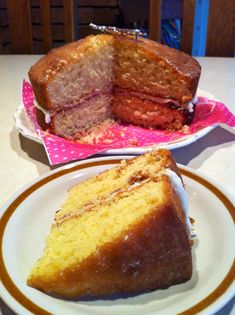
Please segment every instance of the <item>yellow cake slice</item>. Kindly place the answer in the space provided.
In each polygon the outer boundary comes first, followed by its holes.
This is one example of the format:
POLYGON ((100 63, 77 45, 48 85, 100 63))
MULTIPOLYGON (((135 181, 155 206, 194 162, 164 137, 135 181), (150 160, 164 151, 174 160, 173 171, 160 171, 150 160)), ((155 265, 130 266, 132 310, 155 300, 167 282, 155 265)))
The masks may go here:
POLYGON ((66 201, 62 207, 63 215, 57 214, 46 242, 46 246, 43 255, 36 263, 29 275, 27 281, 28 285, 50 294, 62 297, 75 298, 88 295, 97 296, 115 293, 130 293, 169 287, 171 285, 187 281, 192 277, 192 260, 186 195, 179 175, 179 171, 169 151, 165 150, 157 150, 126 162, 117 167, 102 173, 77 185, 70 190, 66 201))

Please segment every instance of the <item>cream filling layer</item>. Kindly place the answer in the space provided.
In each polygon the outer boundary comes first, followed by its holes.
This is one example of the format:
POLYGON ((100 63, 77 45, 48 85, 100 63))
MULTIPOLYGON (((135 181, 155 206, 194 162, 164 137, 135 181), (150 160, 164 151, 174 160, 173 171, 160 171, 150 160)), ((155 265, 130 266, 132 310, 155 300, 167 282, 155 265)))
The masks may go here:
POLYGON ((189 204, 187 195, 182 182, 178 175, 173 171, 170 169, 166 169, 165 172, 166 176, 167 175, 171 182, 174 188, 174 189, 178 196, 180 200, 185 216, 186 222, 190 236, 194 236, 195 232, 194 233, 193 228, 190 222, 189 211, 189 204))
MULTIPOLYGON (((36 102, 36 99, 35 101, 34 100, 35 104, 35 105, 38 109, 42 111, 45 116, 45 121, 48 125, 51 121, 51 115, 49 110, 47 110, 41 106, 36 102)), ((187 108, 190 113, 192 113, 194 110, 194 104, 196 104, 198 100, 198 97, 196 96, 188 103, 188 107, 187 108)))
POLYGON ((48 125, 51 121, 51 115, 49 110, 47 110, 39 105, 35 100, 34 103, 35 101, 35 106, 41 111, 44 113, 45 117, 45 121, 48 125))
POLYGON ((198 101, 198 97, 196 96, 188 103, 188 107, 187 108, 190 113, 192 113, 194 110, 194 106, 197 102, 198 101))

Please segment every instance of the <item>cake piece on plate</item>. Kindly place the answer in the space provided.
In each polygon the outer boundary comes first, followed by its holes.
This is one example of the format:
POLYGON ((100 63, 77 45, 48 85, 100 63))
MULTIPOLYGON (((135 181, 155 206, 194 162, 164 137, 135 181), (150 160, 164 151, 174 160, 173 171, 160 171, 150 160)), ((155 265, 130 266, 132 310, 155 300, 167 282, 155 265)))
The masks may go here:
POLYGON ((190 123, 193 117, 194 107, 192 102, 195 95, 200 75, 200 66, 196 60, 186 54, 153 41, 141 38, 137 39, 127 36, 102 34, 94 36, 92 35, 80 40, 52 50, 31 67, 29 74, 39 108, 38 118, 43 128, 47 128, 53 133, 69 139, 79 139, 81 132, 106 120, 112 118, 148 128, 155 128, 177 130, 190 123))
POLYGON ((83 296, 99 296, 117 293, 121 294, 139 292, 165 288, 175 284, 184 282, 190 279, 192 274, 192 262, 190 232, 190 225, 187 206, 187 199, 178 168, 168 150, 161 149, 123 162, 116 167, 78 184, 71 189, 61 211, 56 216, 46 243, 44 252, 31 271, 27 280, 28 285, 50 294, 62 297, 76 298, 83 296))

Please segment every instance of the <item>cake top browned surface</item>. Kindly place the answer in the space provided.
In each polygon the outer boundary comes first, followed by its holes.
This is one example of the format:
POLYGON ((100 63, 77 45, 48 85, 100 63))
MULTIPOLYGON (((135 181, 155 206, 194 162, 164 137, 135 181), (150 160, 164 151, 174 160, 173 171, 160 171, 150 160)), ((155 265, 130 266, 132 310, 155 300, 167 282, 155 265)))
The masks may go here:
POLYGON ((124 41, 128 42, 133 45, 136 45, 136 48, 142 49, 147 53, 151 54, 152 58, 164 59, 164 62, 174 67, 176 71, 178 71, 182 74, 189 77, 194 78, 198 78, 201 71, 201 67, 197 60, 185 53, 175 49, 151 40, 143 38, 136 40, 132 38, 124 36, 116 36, 119 41, 124 41))
POLYGON ((53 49, 45 56, 32 66, 29 72, 29 77, 40 85, 44 85, 67 65, 79 62, 80 57, 87 53, 89 51, 96 50, 97 46, 101 46, 105 44, 112 44, 114 38, 117 44, 125 42, 130 45, 136 46, 136 49, 141 49, 147 54, 151 55, 152 59, 163 59, 165 63, 175 68, 175 70, 188 77, 192 78, 198 78, 201 70, 199 63, 195 59, 188 55, 177 50, 148 39, 139 38, 138 40, 125 36, 115 36, 104 34, 99 35, 91 35, 85 38, 62 46, 58 48, 53 49))
POLYGON ((109 35, 104 35, 102 34, 97 36, 91 35, 85 38, 62 46, 51 50, 43 57, 39 60, 30 68, 29 75, 30 79, 42 85, 47 83, 50 79, 68 65, 70 64, 77 63, 81 57, 82 57, 90 50, 95 49, 96 45, 101 45, 106 43, 112 42, 113 37, 109 35), (94 40, 97 38, 98 39, 98 43, 94 40))

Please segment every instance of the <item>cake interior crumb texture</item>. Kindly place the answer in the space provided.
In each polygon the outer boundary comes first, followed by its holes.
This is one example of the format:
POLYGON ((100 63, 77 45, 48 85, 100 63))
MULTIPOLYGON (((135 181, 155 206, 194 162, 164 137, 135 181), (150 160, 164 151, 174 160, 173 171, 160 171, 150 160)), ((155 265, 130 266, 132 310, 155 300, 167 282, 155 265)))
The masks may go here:
POLYGON ((170 169, 179 175, 177 167, 167 150, 159 150, 124 162, 119 166, 98 175, 76 185, 68 192, 68 196, 60 211, 56 215, 50 233, 47 238, 44 253, 31 270, 27 280, 28 285, 50 294, 65 297, 76 297, 90 295, 95 296, 117 293, 128 293, 167 287, 190 279, 192 272, 192 261, 189 234, 186 224, 186 220, 180 199, 164 170, 170 169))
POLYGON ((188 109, 188 103, 195 95, 200 74, 200 67, 196 60, 190 56, 178 51, 149 40, 144 39, 134 40, 126 36, 97 35, 89 37, 53 50, 30 68, 29 75, 37 101, 43 107, 50 110, 51 118, 50 128, 52 132, 66 138, 77 138, 81 129, 86 129, 93 125, 98 124, 108 118, 113 117, 125 122, 147 127, 167 129, 179 129, 185 124, 191 122, 193 115, 188 109))
POLYGON ((176 165, 172 159, 170 153, 163 148, 141 156, 136 159, 124 160, 121 165, 112 169, 102 173, 83 182, 79 185, 76 185, 69 190, 68 197, 61 207, 61 210, 56 215, 57 220, 63 219, 67 213, 71 213, 73 211, 78 212, 85 205, 89 204, 89 202, 95 202, 100 199, 110 197, 110 194, 123 188, 133 182, 140 182, 158 173, 163 169, 168 168, 176 172, 178 171, 176 165))

